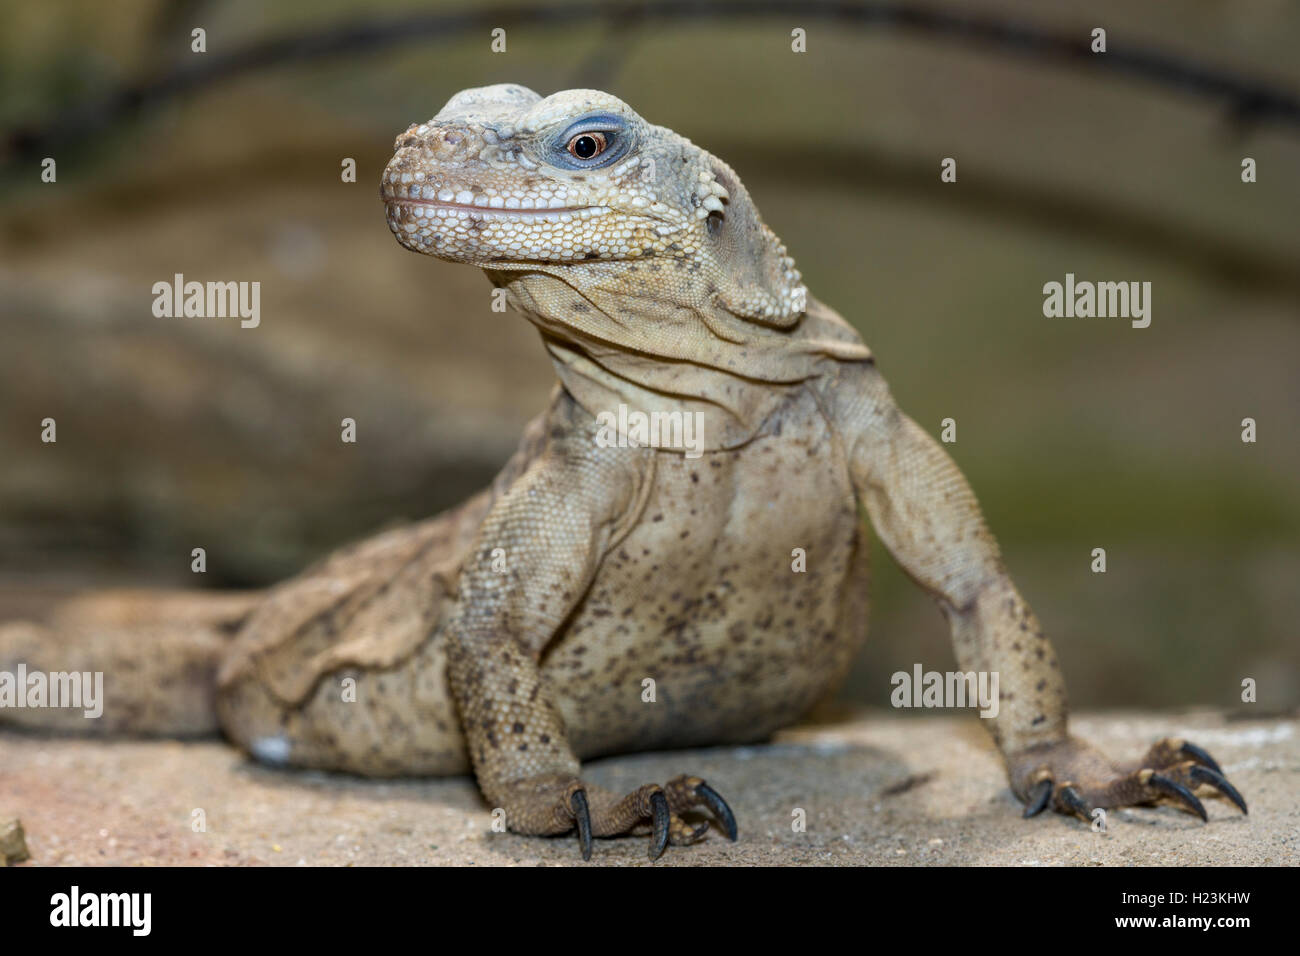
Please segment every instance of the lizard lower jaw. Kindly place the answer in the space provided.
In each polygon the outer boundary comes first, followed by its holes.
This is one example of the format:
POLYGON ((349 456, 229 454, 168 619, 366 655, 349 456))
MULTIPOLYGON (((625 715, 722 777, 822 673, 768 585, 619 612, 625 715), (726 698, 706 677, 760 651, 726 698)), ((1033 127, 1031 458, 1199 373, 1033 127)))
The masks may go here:
POLYGON ((602 206, 549 208, 532 210, 493 208, 439 200, 385 197, 387 222, 391 231, 401 244, 412 251, 459 262, 479 264, 507 262, 513 260, 574 261, 590 257, 586 247, 575 243, 572 237, 589 226, 584 223, 612 212, 611 208, 602 206))
POLYGON ((507 221, 531 221, 535 220, 556 222, 567 221, 574 218, 587 219, 610 212, 610 207, 598 206, 572 207, 557 207, 537 209, 516 209, 439 201, 435 200, 384 197, 391 218, 400 218, 403 212, 418 219, 439 218, 455 218, 462 219, 474 217, 507 221))

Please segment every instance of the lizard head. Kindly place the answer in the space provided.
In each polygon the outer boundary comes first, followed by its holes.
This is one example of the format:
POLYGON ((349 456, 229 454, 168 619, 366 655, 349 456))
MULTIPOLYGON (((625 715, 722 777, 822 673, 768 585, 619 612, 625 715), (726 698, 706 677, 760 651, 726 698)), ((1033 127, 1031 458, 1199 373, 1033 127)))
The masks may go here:
POLYGON ((727 165, 670 130, 650 125, 620 99, 596 90, 569 90, 545 98, 518 85, 497 85, 458 92, 430 121, 414 125, 396 139, 394 156, 384 171, 381 190, 390 228, 401 244, 410 250, 498 272, 517 270, 548 273, 565 281, 608 276, 610 266, 641 260, 668 261, 683 277, 674 295, 701 308, 719 307, 737 317, 775 326, 792 325, 805 309, 806 291, 784 247, 761 219, 736 175, 727 165))

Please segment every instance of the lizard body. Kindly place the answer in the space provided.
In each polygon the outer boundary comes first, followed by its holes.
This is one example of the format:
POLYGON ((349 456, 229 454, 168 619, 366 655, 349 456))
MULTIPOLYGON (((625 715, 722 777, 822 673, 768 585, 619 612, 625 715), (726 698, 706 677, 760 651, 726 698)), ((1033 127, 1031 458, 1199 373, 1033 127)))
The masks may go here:
MULTIPOLYGON (((491 488, 451 512, 349 548, 225 615, 226 644, 215 656, 215 713, 228 736, 264 761, 377 775, 474 773, 488 801, 521 833, 578 832, 586 856, 593 838, 652 825, 651 853, 702 837, 680 814, 703 805, 735 836, 736 823, 717 790, 689 774, 618 796, 583 782, 581 760, 631 750, 759 740, 796 720, 840 681, 865 636, 867 567, 859 507, 908 574, 935 598, 950 624, 959 667, 1000 673, 999 712, 988 723, 1027 814, 1048 807, 1087 818, 1092 808, 1173 799, 1205 817, 1194 790, 1202 785, 1246 806, 1204 750, 1177 739, 1162 740, 1137 764, 1119 766, 1068 734, 1065 687, 1051 643, 1010 579, 968 484, 940 446, 896 407, 867 347, 843 319, 809 295, 795 266, 730 167, 670 130, 652 125, 609 94, 578 89, 543 98, 519 86, 503 85, 460 92, 436 117, 401 134, 380 188, 392 232, 407 249, 478 267, 539 330, 561 384, 491 488), (609 420, 617 410, 700 425, 695 448, 609 440, 609 420), (806 571, 791 569, 795 548, 807 555, 806 571)), ((0 633, 0 659, 46 660, 55 641, 14 627, 0 633)), ((104 641, 102 654, 138 655, 128 639, 104 641)), ((60 637, 65 654, 87 632, 68 627, 60 637)), ((213 611, 205 639, 214 641, 221 615, 213 611)))

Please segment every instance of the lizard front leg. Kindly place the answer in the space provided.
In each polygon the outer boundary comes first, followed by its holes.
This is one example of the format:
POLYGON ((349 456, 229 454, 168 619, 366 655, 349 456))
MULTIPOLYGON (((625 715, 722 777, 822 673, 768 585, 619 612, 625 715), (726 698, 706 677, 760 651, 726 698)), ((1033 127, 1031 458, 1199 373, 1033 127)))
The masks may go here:
POLYGON ((1066 690, 1055 653, 1037 619, 1006 573, 994 538, 964 477, 939 444, 896 407, 882 378, 871 363, 844 369, 833 395, 835 414, 846 436, 855 489, 885 545, 914 580, 935 597, 950 624, 955 654, 962 671, 997 672, 1000 688, 997 715, 986 721, 1006 762, 1011 785, 1029 817, 1048 807, 1089 820, 1093 808, 1148 804, 1170 799, 1206 819, 1205 808, 1194 792, 1199 786, 1227 797, 1245 813, 1245 801, 1205 750, 1173 737, 1160 741, 1138 762, 1122 766, 1068 733, 1066 690))
POLYGON ((662 785, 652 782, 621 796, 581 780, 579 763, 566 738, 564 723, 538 661, 589 588, 602 558, 638 517, 642 489, 650 479, 643 454, 623 449, 603 452, 577 436, 551 443, 486 516, 471 558, 462 569, 457 609, 446 624, 449 676, 479 787, 491 805, 504 809, 508 827, 518 833, 548 835, 577 830, 584 859, 590 859, 593 837, 616 836, 647 824, 652 828, 651 858, 660 856, 668 842, 685 845, 701 838, 708 826, 690 827, 679 814, 700 805, 711 810, 734 840, 737 831, 733 815, 721 797, 700 778, 682 775, 662 785))

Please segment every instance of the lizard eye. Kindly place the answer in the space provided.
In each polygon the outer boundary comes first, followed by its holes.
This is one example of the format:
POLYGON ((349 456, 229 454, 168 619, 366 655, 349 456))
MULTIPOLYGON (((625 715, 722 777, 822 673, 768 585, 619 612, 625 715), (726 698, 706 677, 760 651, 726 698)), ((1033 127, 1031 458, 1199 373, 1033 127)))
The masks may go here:
POLYGON ((571 138, 566 147, 567 151, 576 158, 583 160, 588 160, 603 153, 607 147, 607 140, 605 134, 597 131, 579 133, 571 138))

